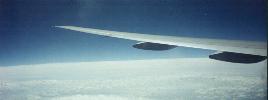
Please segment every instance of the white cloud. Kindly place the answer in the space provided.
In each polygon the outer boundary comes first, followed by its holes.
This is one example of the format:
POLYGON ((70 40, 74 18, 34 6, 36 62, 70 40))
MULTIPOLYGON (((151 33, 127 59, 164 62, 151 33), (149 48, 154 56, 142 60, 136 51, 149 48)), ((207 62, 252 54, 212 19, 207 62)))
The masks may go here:
POLYGON ((262 80, 259 74, 263 64, 249 64, 251 65, 227 63, 203 58, 197 59, 174 59, 152 60, 126 61, 87 62, 77 63, 61 63, 53 64, 31 65, 26 65, 0 68, 1 71, 0 76, 6 76, 1 78, 1 82, 5 83, 0 88, 0 99, 4 98, 6 100, 23 99, 27 100, 30 99, 34 100, 37 99, 70 100, 77 99, 81 100, 85 99, 96 100, 115 100, 141 100, 186 99, 234 99, 262 99, 266 97, 266 81, 262 80))
POLYGON ((53 100, 150 100, 150 99, 135 97, 130 98, 128 97, 124 97, 116 95, 72 95, 70 96, 57 97, 50 99, 53 100))

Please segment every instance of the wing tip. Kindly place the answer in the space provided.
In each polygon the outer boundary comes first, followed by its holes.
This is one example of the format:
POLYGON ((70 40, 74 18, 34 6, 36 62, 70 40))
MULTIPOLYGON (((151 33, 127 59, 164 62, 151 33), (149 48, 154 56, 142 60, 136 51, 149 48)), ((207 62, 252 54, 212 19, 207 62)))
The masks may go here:
POLYGON ((61 28, 65 28, 67 26, 53 26, 51 27, 61 28))
POLYGON ((70 26, 53 26, 53 27, 66 29, 71 29, 76 28, 80 28, 82 27, 70 26))

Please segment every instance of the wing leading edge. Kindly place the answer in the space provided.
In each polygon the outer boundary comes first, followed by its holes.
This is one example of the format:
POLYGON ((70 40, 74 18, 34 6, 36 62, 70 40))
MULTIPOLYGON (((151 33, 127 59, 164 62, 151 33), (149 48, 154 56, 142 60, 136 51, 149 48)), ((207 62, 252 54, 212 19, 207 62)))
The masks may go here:
POLYGON ((135 40, 135 41, 146 42, 163 44, 179 46, 195 48, 206 49, 219 51, 224 52, 231 52, 245 54, 261 56, 267 56, 267 43, 263 42, 248 41, 228 40, 215 39, 195 38, 184 37, 170 36, 155 35, 147 34, 134 33, 126 32, 122 32, 105 30, 89 28, 78 27, 74 26, 55 26, 55 27, 72 30, 87 33, 112 37, 124 39, 135 40))

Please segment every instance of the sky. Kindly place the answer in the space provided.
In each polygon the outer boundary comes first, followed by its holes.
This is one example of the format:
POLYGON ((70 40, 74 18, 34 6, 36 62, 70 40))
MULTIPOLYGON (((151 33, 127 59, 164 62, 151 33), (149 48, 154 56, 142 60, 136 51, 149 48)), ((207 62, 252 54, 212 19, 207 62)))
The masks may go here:
POLYGON ((120 60, 154 59, 173 58, 206 57, 215 51, 178 47, 175 49, 164 51, 148 51, 136 49, 131 46, 137 42, 139 41, 133 41, 86 34, 78 32, 56 28, 52 26, 68 25, 118 31, 133 32, 148 34, 166 35, 205 38, 212 38, 238 40, 261 41, 267 41, 267 37, 265 7, 265 0, 0 0, 0 66, 6 66, 30 64, 55 63, 60 62, 73 62, 96 61, 120 60))

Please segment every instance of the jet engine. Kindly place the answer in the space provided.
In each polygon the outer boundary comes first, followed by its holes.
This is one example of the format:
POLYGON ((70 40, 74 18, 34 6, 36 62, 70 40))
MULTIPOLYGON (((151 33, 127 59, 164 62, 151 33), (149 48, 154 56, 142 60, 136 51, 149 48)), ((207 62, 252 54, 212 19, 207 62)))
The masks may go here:
POLYGON ((255 55, 247 54, 238 53, 228 52, 221 52, 219 53, 214 54, 208 56, 210 57, 208 58, 213 59, 223 61, 235 63, 256 63, 264 60, 268 57, 264 56, 255 55))

